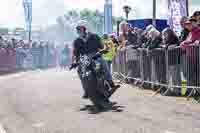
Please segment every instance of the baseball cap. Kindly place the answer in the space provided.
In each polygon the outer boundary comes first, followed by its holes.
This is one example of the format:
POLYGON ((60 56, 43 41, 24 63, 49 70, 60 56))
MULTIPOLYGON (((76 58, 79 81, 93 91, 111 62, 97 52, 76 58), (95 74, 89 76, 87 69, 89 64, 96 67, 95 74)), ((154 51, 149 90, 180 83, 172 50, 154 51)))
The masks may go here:
POLYGON ((194 16, 200 16, 200 11, 195 11, 193 15, 194 16))

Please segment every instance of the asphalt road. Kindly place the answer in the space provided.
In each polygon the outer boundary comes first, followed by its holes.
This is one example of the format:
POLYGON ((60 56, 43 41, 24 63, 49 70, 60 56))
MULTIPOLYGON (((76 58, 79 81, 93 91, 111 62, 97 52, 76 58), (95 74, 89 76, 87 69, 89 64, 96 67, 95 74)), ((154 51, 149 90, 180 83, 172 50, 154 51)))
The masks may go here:
POLYGON ((86 105, 91 105, 90 101, 81 99, 82 91, 80 83, 75 72, 66 72, 58 70, 48 70, 44 71, 33 71, 3 76, 0 77, 0 133, 3 133, 3 128, 6 133, 200 133, 200 105, 191 101, 187 101, 183 98, 165 97, 159 95, 153 96, 151 91, 146 91, 135 88, 128 85, 124 85, 116 92, 112 98, 112 100, 118 102, 117 106, 118 106, 120 110, 114 110, 97 114, 91 114, 87 111, 79 111, 86 105))

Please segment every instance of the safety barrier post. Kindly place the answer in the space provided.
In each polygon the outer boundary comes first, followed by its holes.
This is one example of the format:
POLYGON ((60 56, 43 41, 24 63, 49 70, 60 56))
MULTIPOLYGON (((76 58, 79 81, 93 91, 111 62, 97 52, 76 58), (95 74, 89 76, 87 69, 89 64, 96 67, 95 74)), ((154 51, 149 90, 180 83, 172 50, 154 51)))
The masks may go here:
POLYGON ((170 79, 169 72, 169 53, 168 49, 165 49, 165 55, 166 69, 166 83, 167 85, 166 90, 163 95, 165 95, 169 92, 167 91, 170 91, 171 85, 169 83, 170 79))
POLYGON ((139 51, 139 59, 140 73, 141 85, 139 86, 141 89, 144 84, 144 72, 143 63, 144 65, 143 56, 143 49, 138 49, 139 51))

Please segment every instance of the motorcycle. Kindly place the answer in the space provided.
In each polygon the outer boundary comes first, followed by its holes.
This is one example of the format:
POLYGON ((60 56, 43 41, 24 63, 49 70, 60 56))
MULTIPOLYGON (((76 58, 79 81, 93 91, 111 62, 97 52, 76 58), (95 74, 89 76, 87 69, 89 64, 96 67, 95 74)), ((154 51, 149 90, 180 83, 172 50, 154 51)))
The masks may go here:
POLYGON ((86 55, 88 54, 82 55, 81 54, 80 59, 78 63, 75 63, 71 65, 70 70, 78 67, 78 74, 82 83, 82 85, 84 89, 88 95, 89 99, 91 100, 93 104, 99 108, 104 109, 112 106, 113 103, 112 102, 111 103, 109 99, 116 90, 113 91, 113 90, 109 84, 105 79, 104 73, 105 73, 101 63, 100 64, 97 60, 101 55, 103 52, 102 53, 98 53, 91 55, 86 55))

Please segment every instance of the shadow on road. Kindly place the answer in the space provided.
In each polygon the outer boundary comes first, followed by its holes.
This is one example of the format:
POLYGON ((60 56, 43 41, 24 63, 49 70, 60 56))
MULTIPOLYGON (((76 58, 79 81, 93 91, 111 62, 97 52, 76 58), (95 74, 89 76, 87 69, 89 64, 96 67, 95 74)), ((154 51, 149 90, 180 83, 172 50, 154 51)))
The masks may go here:
POLYGON ((116 105, 112 106, 112 108, 104 110, 100 110, 98 109, 93 105, 85 105, 84 107, 79 110, 82 111, 89 111, 89 114, 99 114, 105 112, 111 112, 109 111, 116 112, 123 112, 123 108, 125 108, 125 106, 118 106, 116 105))

